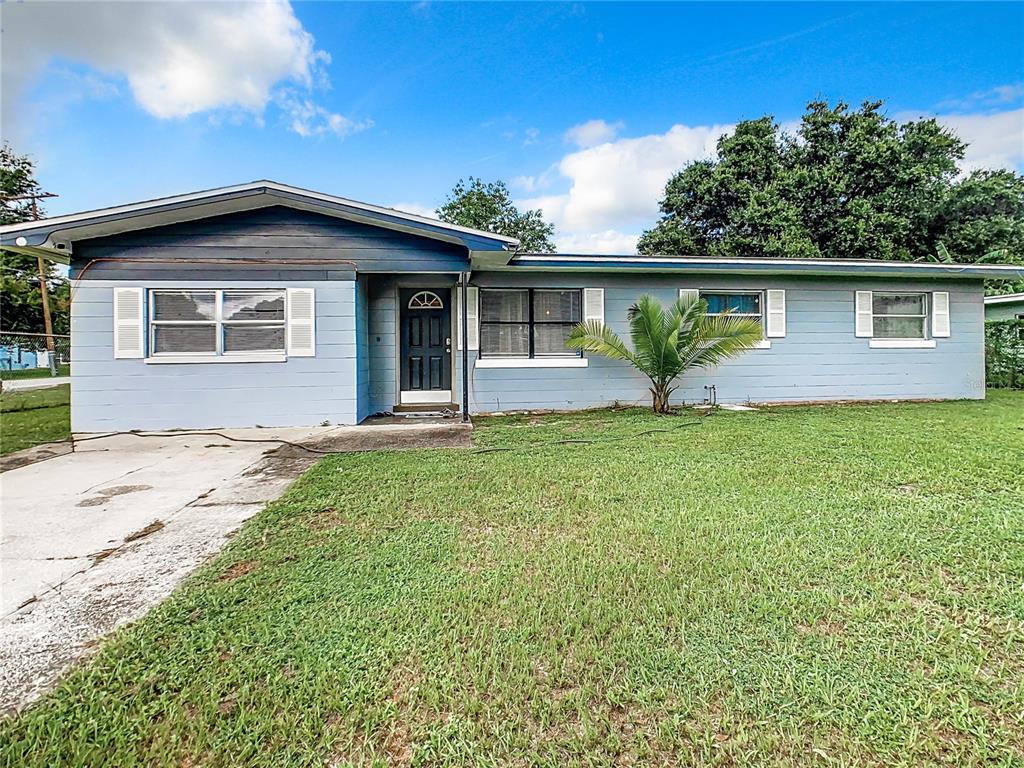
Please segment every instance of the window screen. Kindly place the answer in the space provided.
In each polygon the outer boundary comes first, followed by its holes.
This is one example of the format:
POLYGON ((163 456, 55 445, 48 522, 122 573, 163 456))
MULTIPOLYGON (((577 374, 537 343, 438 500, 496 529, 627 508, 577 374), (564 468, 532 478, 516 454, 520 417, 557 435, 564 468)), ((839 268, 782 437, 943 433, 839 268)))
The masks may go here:
POLYGON ((254 353, 283 352, 285 348, 285 290, 155 290, 150 292, 150 349, 152 355, 229 355, 233 353, 254 353))
POLYGON ((923 293, 903 294, 874 292, 872 296, 873 334, 875 338, 926 339, 927 329, 927 296, 923 293))
POLYGON ((562 356, 579 357, 581 352, 566 347, 565 342, 572 329, 582 318, 582 291, 578 289, 480 289, 480 352, 482 357, 520 357, 524 358, 562 356))

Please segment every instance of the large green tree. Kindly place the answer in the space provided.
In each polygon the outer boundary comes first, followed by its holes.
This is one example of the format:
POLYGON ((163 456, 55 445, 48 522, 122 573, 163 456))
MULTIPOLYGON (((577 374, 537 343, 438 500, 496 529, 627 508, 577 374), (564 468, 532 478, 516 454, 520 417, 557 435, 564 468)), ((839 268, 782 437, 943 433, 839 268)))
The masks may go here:
MULTIPOLYGON (((0 329, 41 334, 45 331, 37 258, 0 249, 0 329)), ((10 224, 30 220, 33 216, 31 199, 8 199, 42 192, 34 177, 34 164, 30 157, 17 154, 6 141, 0 151, 0 224, 10 224)), ((69 283, 56 270, 53 264, 46 262, 51 313, 54 333, 67 334, 69 325, 69 283)))
POLYGON ((436 212, 441 221, 517 238, 520 242, 522 250, 533 252, 552 252, 556 249, 553 242, 554 226, 544 221, 542 213, 539 209, 520 212, 514 204, 507 186, 501 181, 486 183, 477 178, 470 177, 467 181, 460 179, 449 194, 445 202, 436 212))
POLYGON ((866 102, 858 109, 818 101, 810 103, 795 133, 786 133, 770 116, 740 123, 734 133, 718 140, 717 159, 688 164, 669 180, 661 203, 662 219, 640 239, 640 253, 698 254, 719 257, 753 256, 919 260, 933 258, 942 243, 957 261, 971 262, 1000 249, 1000 260, 1014 262, 1024 257, 1024 179, 1011 171, 978 171, 962 179, 957 174, 967 145, 932 119, 897 123, 884 115, 881 102, 866 102))

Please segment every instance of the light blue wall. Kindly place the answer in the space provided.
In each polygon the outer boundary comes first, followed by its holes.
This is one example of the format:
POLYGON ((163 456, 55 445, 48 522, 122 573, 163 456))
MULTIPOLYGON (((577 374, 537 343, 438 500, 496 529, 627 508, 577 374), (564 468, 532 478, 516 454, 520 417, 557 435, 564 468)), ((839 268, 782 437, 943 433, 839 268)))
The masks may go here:
MULTIPOLYGON (((714 369, 685 374, 672 400, 697 404, 705 398, 704 385, 715 384, 719 402, 814 401, 863 399, 984 398, 983 304, 981 282, 962 281, 904 281, 797 279, 639 275, 607 276, 558 273, 532 274, 494 272, 473 274, 473 283, 483 287, 605 287, 605 320, 627 340, 626 310, 642 293, 649 293, 665 304, 675 300, 679 288, 728 289, 786 289, 787 336, 771 340, 772 348, 753 350, 714 369), (858 290, 949 291, 952 336, 937 340, 935 349, 870 349, 868 340, 854 335, 854 292, 858 290)), ((588 368, 471 368, 471 411, 482 412, 529 409, 574 409, 621 403, 650 403, 646 380, 625 363, 590 355, 588 368)))
POLYGON ((1018 314, 1024 314, 1024 297, 1018 301, 986 305, 985 310, 985 320, 1008 320, 1015 319, 1018 314))
POLYGON ((369 305, 368 282, 365 276, 356 282, 355 291, 356 348, 357 352, 356 370, 357 402, 356 421, 360 422, 373 413, 370 407, 370 372, 368 342, 369 305))
POLYGON ((396 318, 397 300, 397 289, 394 285, 376 282, 370 287, 369 306, 369 323, 368 352, 370 376, 369 387, 369 413, 390 412, 397 401, 397 322, 396 318))
MULTIPOLYGON (((357 388, 356 289, 354 281, 293 282, 275 283, 273 287, 313 287, 316 292, 316 357, 291 358, 281 363, 209 363, 147 364, 143 359, 113 359, 112 286, 139 285, 128 281, 89 281, 77 284, 72 305, 72 431, 79 432, 143 429, 303 426, 357 423, 357 388)), ((174 283, 145 283, 145 287, 206 287, 211 288, 264 287, 268 284, 234 281, 174 283)))

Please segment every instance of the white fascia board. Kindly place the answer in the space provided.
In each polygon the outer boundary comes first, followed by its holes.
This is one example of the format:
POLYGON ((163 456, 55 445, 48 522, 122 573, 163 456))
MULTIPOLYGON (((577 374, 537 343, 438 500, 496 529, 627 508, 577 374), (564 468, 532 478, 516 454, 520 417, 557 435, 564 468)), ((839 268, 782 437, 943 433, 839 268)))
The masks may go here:
POLYGON ((991 305, 1009 303, 1024 302, 1024 293, 1017 293, 1013 294, 1009 294, 993 296, 986 296, 983 302, 987 305, 991 305))

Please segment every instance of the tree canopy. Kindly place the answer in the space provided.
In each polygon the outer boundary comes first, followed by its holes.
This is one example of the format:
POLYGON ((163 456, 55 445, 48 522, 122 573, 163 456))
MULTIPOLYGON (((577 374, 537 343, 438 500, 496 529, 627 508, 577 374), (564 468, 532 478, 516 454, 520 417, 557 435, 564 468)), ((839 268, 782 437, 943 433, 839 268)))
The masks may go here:
POLYGON ((718 140, 716 159, 689 163, 668 181, 661 204, 662 219, 640 239, 639 250, 645 254, 695 254, 723 257, 749 256, 920 260, 933 259, 941 242, 958 262, 972 262, 995 250, 1003 250, 1001 261, 1024 263, 1024 178, 1008 170, 979 170, 961 178, 958 167, 967 145, 931 118, 899 123, 883 115, 881 102, 866 102, 858 109, 816 101, 810 103, 795 133, 788 133, 771 117, 741 122, 733 133, 718 140))
POLYGON ((507 186, 501 181, 488 183, 470 176, 468 180, 460 179, 449 194, 445 202, 436 212, 442 221, 516 238, 520 241, 522 250, 536 252, 552 252, 556 249, 553 242, 554 226, 544 221, 542 213, 539 209, 520 212, 513 203, 507 186))
MULTIPOLYGON (((36 258, 0 250, 0 300, 3 330, 36 333, 45 332, 36 258)), ((32 219, 31 200, 11 200, 6 198, 38 194, 41 190, 34 176, 34 164, 29 157, 17 154, 5 141, 0 151, 0 225, 17 223, 32 219)), ((51 313, 54 333, 67 334, 69 325, 69 283, 57 273, 52 264, 47 263, 47 280, 51 294, 51 313)))

